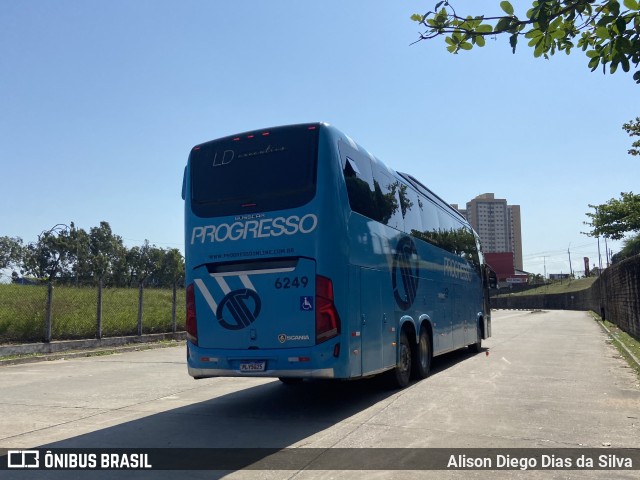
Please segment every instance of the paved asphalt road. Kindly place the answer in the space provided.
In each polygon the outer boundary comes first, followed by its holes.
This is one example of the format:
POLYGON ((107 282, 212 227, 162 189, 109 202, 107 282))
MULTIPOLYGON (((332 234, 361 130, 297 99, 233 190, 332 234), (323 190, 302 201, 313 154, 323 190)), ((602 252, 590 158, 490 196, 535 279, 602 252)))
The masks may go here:
MULTIPOLYGON (((375 380, 333 383, 317 382, 291 387, 272 379, 222 378, 193 381, 186 373, 184 348, 178 347, 102 356, 0 367, 0 448, 41 448, 262 447, 285 447, 514 448, 640 447, 640 387, 638 377, 617 354, 596 322, 587 313, 563 311, 546 312, 496 311, 493 320, 493 337, 484 342, 485 351, 476 355, 464 350, 434 359, 433 375, 400 391, 383 390, 375 380)), ((640 471, 431 471, 280 471, 192 472, 184 476, 172 471, 103 472, 72 471, 0 472, 0 478, 136 478, 278 478, 313 479, 346 478, 520 478, 640 478, 640 471)))

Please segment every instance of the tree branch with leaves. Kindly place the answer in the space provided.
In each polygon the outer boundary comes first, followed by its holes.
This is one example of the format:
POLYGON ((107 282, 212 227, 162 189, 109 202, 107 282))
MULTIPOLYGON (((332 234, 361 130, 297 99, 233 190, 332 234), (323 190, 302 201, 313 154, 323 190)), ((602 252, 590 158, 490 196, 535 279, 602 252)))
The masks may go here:
POLYGON ((622 239, 626 233, 635 233, 640 232, 640 195, 629 192, 622 192, 620 199, 613 198, 601 205, 588 205, 595 211, 586 214, 591 220, 585 223, 593 229, 587 235, 596 237, 601 236, 617 240, 622 239))
MULTIPOLYGON (((640 117, 636 117, 636 119, 627 123, 623 124, 623 129, 632 137, 636 136, 640 136, 640 117)), ((632 145, 632 148, 628 150, 628 154, 635 156, 640 155, 640 140, 636 140, 632 145)))
MULTIPOLYGON (((617 0, 536 0, 523 18, 516 15, 514 8, 509 1, 500 1, 500 6, 505 15, 497 16, 473 15, 459 15, 449 0, 443 0, 436 3, 434 10, 423 14, 415 14, 410 17, 425 28, 415 43, 444 36, 448 52, 456 54, 463 50, 471 50, 474 46, 483 47, 486 43, 486 38, 505 34, 509 35, 509 42, 514 54, 520 38, 524 37, 533 51, 534 56, 547 58, 559 51, 568 54, 576 47, 582 50, 589 59, 588 67, 593 71, 601 66, 604 74, 608 70, 612 75, 620 66, 625 73, 630 71, 632 64, 636 69, 640 63, 640 2, 636 0, 625 0, 621 3, 617 0)), ((640 83, 640 69, 633 74, 635 82, 640 83)))

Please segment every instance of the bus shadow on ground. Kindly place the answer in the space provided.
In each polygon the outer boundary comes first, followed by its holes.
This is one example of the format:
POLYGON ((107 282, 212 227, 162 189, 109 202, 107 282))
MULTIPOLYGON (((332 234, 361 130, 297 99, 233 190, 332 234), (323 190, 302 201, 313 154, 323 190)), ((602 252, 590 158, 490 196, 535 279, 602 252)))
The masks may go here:
MULTIPOLYGON (((177 408, 47 445, 51 447, 62 448, 96 447, 117 448, 141 447, 145 448, 166 447, 201 447, 205 448, 236 447, 277 448, 287 447, 328 428, 367 409, 399 392, 386 387, 380 376, 350 381, 306 381, 297 385, 286 385, 276 380, 265 384, 247 388, 201 402, 177 408)), ((433 358, 431 375, 437 375, 477 354, 472 353, 466 348, 433 358)), ((135 406, 126 408, 135 412, 135 406)))
MULTIPOLYGON (((318 434, 398 393, 385 387, 380 376, 353 381, 306 381, 297 385, 286 385, 276 381, 244 389, 197 403, 173 409, 39 447, 76 449, 85 448, 105 449, 190 448, 285 448, 318 434)), ((466 348, 458 351, 437 357, 433 360, 432 375, 436 375, 473 356, 466 348)), ((108 471, 93 471, 91 478, 111 478, 108 471)), ((47 472, 46 478, 66 478, 63 472, 47 472)), ((135 407, 129 407, 125 410, 135 412, 135 407)), ((208 478, 218 478, 209 473, 208 478)), ((162 474, 153 478, 164 478, 162 474)))
POLYGON ((466 348, 459 349, 436 357, 432 359, 431 371, 430 376, 436 375, 459 363, 478 355, 486 355, 489 350, 488 348, 483 347, 479 353, 472 352, 470 349, 466 348))

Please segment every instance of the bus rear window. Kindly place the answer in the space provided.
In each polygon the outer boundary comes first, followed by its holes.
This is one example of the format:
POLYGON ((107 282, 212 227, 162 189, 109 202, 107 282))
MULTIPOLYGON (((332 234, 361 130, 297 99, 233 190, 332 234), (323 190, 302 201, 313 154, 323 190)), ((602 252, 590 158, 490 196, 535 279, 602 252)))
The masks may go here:
POLYGON ((296 125, 246 133, 217 140, 195 147, 190 154, 191 188, 191 207, 194 214, 201 217, 225 216, 268 211, 299 207, 309 202, 315 195, 317 152, 319 125, 296 125))

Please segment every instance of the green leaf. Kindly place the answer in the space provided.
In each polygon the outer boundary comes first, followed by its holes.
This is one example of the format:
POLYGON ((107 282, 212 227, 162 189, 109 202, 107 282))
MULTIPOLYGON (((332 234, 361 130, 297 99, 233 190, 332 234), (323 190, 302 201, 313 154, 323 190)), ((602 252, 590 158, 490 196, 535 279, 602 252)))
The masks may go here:
POLYGON ((423 15, 418 14, 415 14, 411 15, 411 20, 414 21, 418 22, 422 22, 423 18, 424 18, 423 15))
POLYGON ((551 32, 551 37, 557 40, 558 40, 565 37, 566 35, 566 31, 562 29, 558 29, 556 30, 551 32))
POLYGON ((633 45, 629 39, 624 37, 618 39, 618 48, 621 52, 628 53, 633 53, 634 49, 633 45))
POLYGON ((481 24, 476 28, 476 32, 481 33, 489 33, 493 32, 493 29, 491 25, 485 24, 481 24))
POLYGON ((610 37, 610 35, 608 29, 602 26, 596 29, 596 33, 597 37, 604 39, 609 39, 610 37))
POLYGON ((624 72, 629 72, 630 68, 629 59, 628 61, 627 57, 622 56, 621 61, 622 67, 624 72))
POLYGON ((539 43, 534 50, 534 57, 537 58, 541 56, 544 52, 544 47, 543 43, 539 43))
POLYGON ((537 38, 542 36, 544 34, 538 29, 533 29, 528 32, 525 35, 526 38, 537 38))
POLYGON ((450 45, 452 46, 448 46, 447 49, 450 53, 456 53, 457 47, 454 45, 450 45))
POLYGON ((518 39, 518 35, 516 34, 514 34, 510 36, 510 44, 512 48, 512 51, 515 55, 518 39))
POLYGON ((511 18, 503 17, 497 23, 494 30, 495 32, 506 30, 509 26, 511 22, 511 18))
POLYGON ((613 15, 614 16, 618 16, 620 13, 620 4, 616 1, 609 0, 608 4, 609 10, 613 15))
POLYGON ((500 6, 504 12, 508 15, 513 15, 514 13, 514 9, 510 2, 505 0, 505 1, 500 2, 500 6))
POLYGON ((619 34, 623 34, 625 32, 626 28, 626 22, 624 18, 622 17, 618 17, 615 23, 617 29, 619 34))
POLYGON ((598 26, 606 26, 612 23, 615 17, 610 15, 605 15, 600 18, 596 24, 598 26))
POLYGON ((486 43, 485 38, 482 36, 477 36, 475 39, 475 43, 480 47, 484 47, 486 43))
POLYGON ((466 42, 462 42, 459 47, 465 50, 471 50, 473 46, 471 43, 466 42))
POLYGON ((435 22, 439 25, 445 25, 448 19, 448 17, 445 12, 445 14, 440 13, 435 16, 434 17, 435 22))
POLYGON ((624 0, 623 4, 629 9, 632 10, 640 10, 640 4, 635 0, 624 0))

